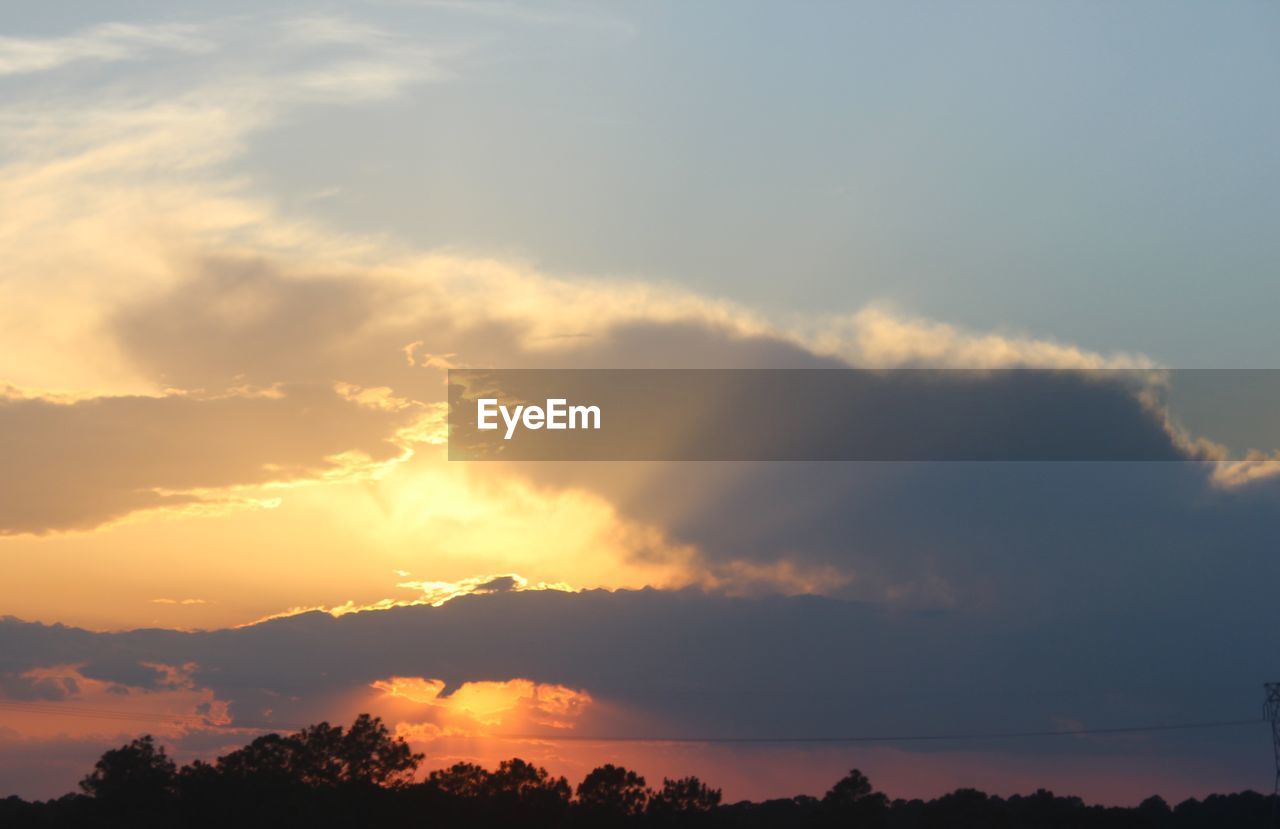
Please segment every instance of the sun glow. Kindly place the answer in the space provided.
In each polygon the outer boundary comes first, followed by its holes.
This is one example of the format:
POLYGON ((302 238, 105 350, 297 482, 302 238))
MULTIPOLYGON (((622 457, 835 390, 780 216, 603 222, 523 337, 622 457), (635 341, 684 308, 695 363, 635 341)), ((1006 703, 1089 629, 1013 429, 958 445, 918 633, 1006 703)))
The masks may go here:
POLYGON ((587 691, 557 684, 539 683, 522 678, 500 681, 477 681, 464 683, 446 695, 446 683, 440 679, 395 676, 372 683, 370 687, 380 692, 382 698, 410 704, 396 706, 397 733, 412 741, 423 742, 445 737, 498 737, 536 728, 558 730, 572 729, 595 701, 587 691))

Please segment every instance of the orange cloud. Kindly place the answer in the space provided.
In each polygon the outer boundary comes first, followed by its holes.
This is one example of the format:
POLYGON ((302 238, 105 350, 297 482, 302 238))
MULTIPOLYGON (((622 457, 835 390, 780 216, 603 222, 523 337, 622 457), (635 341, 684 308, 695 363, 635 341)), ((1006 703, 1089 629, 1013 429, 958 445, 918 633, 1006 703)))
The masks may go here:
POLYGON ((371 684, 383 697, 410 704, 410 708, 397 707, 404 719, 397 723, 397 733, 412 741, 426 742, 446 736, 484 737, 536 728, 572 729, 594 701, 587 691, 556 684, 539 683, 523 678, 500 681, 478 681, 464 683, 451 693, 445 695, 446 683, 439 679, 394 676, 371 684))
POLYGON ((218 699, 211 689, 198 687, 192 677, 196 663, 177 664, 141 663, 159 676, 154 688, 103 680, 84 675, 82 665, 55 665, 36 668, 17 674, 0 674, 0 730, 25 739, 112 738, 148 731, 162 737, 177 738, 195 731, 227 729, 230 725, 229 701, 218 699))

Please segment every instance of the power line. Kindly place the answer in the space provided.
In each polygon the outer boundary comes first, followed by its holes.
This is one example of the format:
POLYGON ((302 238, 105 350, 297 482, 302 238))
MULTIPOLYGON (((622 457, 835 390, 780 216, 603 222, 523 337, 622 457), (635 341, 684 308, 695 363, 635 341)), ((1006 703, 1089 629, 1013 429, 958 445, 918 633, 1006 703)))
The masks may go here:
MULTIPOLYGON (((719 744, 836 744, 934 742, 973 742, 987 740, 1095 736, 1116 736, 1132 734, 1221 729, 1259 724, 1259 719, 1247 719, 1198 721, 1071 729, 908 734, 829 736, 664 736, 543 733, 494 733, 483 735, 489 738, 557 742, 719 744)), ((28 713, 136 722, 179 722, 208 729, 298 731, 307 726, 298 724, 279 722, 248 722, 218 723, 198 714, 176 714, 132 712, 47 702, 2 700, 0 710, 14 710, 28 713)))
POLYGON ((834 744, 942 741, 977 741, 995 739, 1120 735, 1142 733, 1215 729, 1259 724, 1257 719, 1242 720, 1226 720, 1063 730, 1043 730, 923 734, 837 736, 698 736, 694 737, 666 736, 653 737, 567 734, 549 736, 528 734, 504 736, 521 739, 545 739, 551 741, 661 743, 787 743, 791 744, 822 743, 834 744))

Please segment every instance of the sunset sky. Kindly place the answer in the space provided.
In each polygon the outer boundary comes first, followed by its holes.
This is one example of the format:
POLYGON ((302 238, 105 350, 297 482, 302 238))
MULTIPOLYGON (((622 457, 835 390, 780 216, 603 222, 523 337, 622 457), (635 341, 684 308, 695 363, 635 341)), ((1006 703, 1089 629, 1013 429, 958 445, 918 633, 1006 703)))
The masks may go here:
POLYGON ((965 785, 1002 793, 1048 788, 1116 804, 1271 786, 1273 770, 1265 725, 1154 734, 860 744, 715 742, 693 739, 978 734, 1256 718, 1263 681, 1280 679, 1274 585, 1280 573, 1280 464, 463 463, 447 461, 446 371, 451 368, 896 368, 1280 368, 1280 49, 1280 7, 1268 2, 547 3, 387 0, 375 3, 13 3, 0 10, 0 793, 48 797, 70 791, 103 749, 150 731, 183 760, 214 756, 267 730, 376 712, 427 755, 427 766, 521 756, 576 779, 599 762, 625 762, 653 779, 696 772, 734 798, 819 793, 855 765, 891 796, 931 796, 965 785))

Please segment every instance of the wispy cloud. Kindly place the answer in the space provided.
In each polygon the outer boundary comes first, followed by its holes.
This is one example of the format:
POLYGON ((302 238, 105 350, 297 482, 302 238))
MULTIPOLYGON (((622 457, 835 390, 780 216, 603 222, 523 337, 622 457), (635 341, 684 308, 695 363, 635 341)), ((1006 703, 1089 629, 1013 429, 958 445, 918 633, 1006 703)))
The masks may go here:
POLYGON ((160 52, 202 54, 214 51, 218 46, 199 25, 108 23, 65 36, 38 38, 0 37, 0 76, 26 74, 54 70, 77 62, 113 62, 139 59, 160 52))
POLYGON ((310 46, 325 45, 340 45, 370 47, 392 45, 398 38, 387 28, 347 16, 331 15, 306 15, 284 19, 278 23, 286 41, 310 46))

